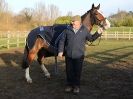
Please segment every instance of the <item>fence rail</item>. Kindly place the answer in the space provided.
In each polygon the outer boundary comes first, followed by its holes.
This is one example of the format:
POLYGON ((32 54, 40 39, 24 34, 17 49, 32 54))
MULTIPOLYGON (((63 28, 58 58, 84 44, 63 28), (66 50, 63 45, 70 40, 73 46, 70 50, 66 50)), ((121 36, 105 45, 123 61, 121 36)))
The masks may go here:
POLYGON ((126 39, 130 40, 133 39, 133 32, 122 32, 114 31, 116 32, 111 33, 113 32, 105 32, 102 34, 102 38, 106 40, 109 39, 116 39, 117 40, 122 39, 126 39))
MULTIPOLYGON (((5 33, 0 32, 0 49, 4 48, 8 48, 8 49, 12 47, 18 47, 26 45, 25 44, 26 39, 27 35, 29 32, 27 31, 22 32, 20 31, 16 32, 12 32, 8 31, 9 32, 3 32, 5 33)), ((102 35, 102 39, 108 40, 109 39, 117 39, 115 40, 124 39, 133 40, 133 32, 120 32, 116 31, 116 32, 111 33, 113 32, 104 32, 102 35)))
POLYGON ((24 46, 26 41, 27 33, 29 33, 25 31, 23 32, 18 32, 20 31, 16 32, 8 32, 10 31, 7 32, 3 33, 5 32, 0 32, 0 49, 7 48, 8 49, 12 47, 18 47, 19 49, 20 46, 24 46))

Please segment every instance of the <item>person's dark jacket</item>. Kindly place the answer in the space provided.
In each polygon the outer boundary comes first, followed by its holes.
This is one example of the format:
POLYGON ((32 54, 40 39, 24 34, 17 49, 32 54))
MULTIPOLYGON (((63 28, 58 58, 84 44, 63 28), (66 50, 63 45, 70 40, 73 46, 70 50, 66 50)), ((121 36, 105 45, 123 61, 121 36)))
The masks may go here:
POLYGON ((92 42, 93 41, 97 39, 100 35, 98 32, 97 34, 97 32, 92 35, 84 25, 80 26, 82 27, 77 31, 77 33, 74 32, 72 26, 68 26, 68 28, 63 31, 63 35, 59 42, 58 51, 59 52, 63 52, 65 49, 65 55, 68 57, 75 58, 79 58, 83 56, 84 56, 85 44, 87 40, 92 42))

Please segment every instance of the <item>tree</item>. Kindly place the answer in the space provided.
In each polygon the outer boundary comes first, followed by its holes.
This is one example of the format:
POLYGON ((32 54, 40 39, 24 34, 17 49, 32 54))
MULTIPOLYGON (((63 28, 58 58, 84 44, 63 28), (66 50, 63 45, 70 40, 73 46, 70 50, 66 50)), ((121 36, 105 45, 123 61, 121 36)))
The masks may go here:
POLYGON ((70 24, 71 20, 71 16, 61 16, 63 17, 59 17, 55 20, 55 24, 70 24))
POLYGON ((8 10, 8 4, 4 1, 6 0, 0 0, 0 13, 5 12, 9 11, 8 10))
POLYGON ((112 26, 117 26, 115 27, 124 26, 133 26, 133 12, 131 11, 128 12, 124 11, 120 11, 119 9, 118 13, 114 14, 110 16, 109 17, 111 21, 112 26))
POLYGON ((48 12, 50 13, 48 13, 50 17, 49 16, 50 20, 54 20, 58 17, 59 17, 60 14, 59 9, 58 7, 52 4, 53 5, 49 5, 48 8, 48 12))
POLYGON ((16 22, 20 23, 24 23, 27 22, 27 23, 32 21, 32 17, 33 17, 34 10, 30 8, 25 8, 21 11, 20 12, 16 17, 15 15, 16 22))
POLYGON ((68 11, 70 12, 67 12, 67 16, 73 16, 72 11, 68 11))
POLYGON ((24 8, 22 11, 22 15, 24 18, 26 22, 30 22, 32 19, 34 10, 30 8, 24 8))
POLYGON ((41 3, 37 3, 35 8, 34 19, 36 21, 37 25, 52 25, 54 21, 59 15, 59 10, 57 6, 56 8, 56 6, 52 4, 53 5, 49 5, 46 7, 44 3, 40 2, 41 3))
POLYGON ((41 22, 47 20, 48 20, 47 8, 46 7, 44 3, 40 2, 38 3, 37 3, 35 7, 34 20, 39 21, 37 22, 41 22))

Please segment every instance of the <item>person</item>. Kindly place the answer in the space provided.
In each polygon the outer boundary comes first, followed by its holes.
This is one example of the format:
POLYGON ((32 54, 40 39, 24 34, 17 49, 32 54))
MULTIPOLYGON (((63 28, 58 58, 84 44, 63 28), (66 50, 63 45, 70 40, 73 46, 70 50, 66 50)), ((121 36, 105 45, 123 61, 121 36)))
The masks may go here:
POLYGON ((63 54, 63 50, 65 52, 65 56, 66 72, 66 86, 65 91, 68 92, 73 92, 74 94, 78 94, 80 90, 80 83, 82 68, 83 61, 84 59, 84 55, 85 43, 88 39, 88 41, 93 41, 97 39, 97 38, 102 35, 100 34, 104 31, 102 30, 104 29, 100 28, 92 35, 88 30, 81 22, 81 17, 78 15, 72 17, 71 25, 68 26, 66 30, 63 31, 63 35, 59 42, 58 51, 58 57, 61 58, 62 58, 63 54))

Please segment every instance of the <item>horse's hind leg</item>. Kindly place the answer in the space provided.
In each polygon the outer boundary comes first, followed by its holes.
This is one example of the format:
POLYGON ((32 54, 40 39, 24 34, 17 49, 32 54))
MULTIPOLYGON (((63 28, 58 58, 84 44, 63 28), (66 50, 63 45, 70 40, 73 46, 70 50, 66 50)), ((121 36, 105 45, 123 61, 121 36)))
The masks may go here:
POLYGON ((28 46, 25 46, 23 59, 22 64, 22 68, 25 69, 25 77, 28 83, 32 83, 32 80, 29 73, 29 68, 30 64, 28 56, 29 56, 29 51, 27 47, 28 46))
POLYGON ((32 83, 32 80, 30 76, 29 69, 30 64, 32 63, 35 58, 35 57, 38 52, 43 46, 44 45, 42 39, 41 38, 37 38, 37 39, 34 46, 33 47, 29 52, 27 56, 28 66, 25 70, 25 77, 28 83, 32 83))
POLYGON ((29 64, 27 68, 25 70, 25 77, 28 83, 32 83, 32 80, 30 76, 29 69, 30 65, 34 59, 36 54, 35 52, 31 52, 33 51, 31 50, 28 55, 27 60, 29 64))
POLYGON ((38 55, 38 59, 37 59, 40 65, 41 65, 41 69, 42 69, 44 73, 47 78, 50 78, 50 74, 45 66, 42 61, 42 60, 44 56, 43 47, 40 51, 39 49, 38 55))

